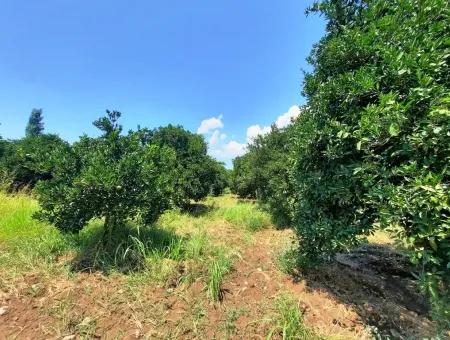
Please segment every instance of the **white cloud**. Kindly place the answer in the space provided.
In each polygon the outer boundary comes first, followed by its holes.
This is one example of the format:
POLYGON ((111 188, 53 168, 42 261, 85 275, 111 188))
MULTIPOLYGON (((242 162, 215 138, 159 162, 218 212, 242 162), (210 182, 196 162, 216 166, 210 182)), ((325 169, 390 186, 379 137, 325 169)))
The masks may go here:
MULTIPOLYGON (((234 140, 228 141, 227 135, 220 130, 224 128, 223 120, 223 114, 203 120, 197 130, 197 133, 205 135, 208 139, 209 144, 208 149, 208 153, 212 156, 226 163, 230 168, 231 164, 231 159, 242 155, 247 152, 247 144, 234 140)), ((288 111, 277 117, 275 124, 279 129, 284 128, 291 124, 292 120, 298 117, 302 113, 299 107, 294 105, 290 107, 288 111)), ((246 135, 246 142, 251 143, 255 137, 269 133, 271 130, 271 126, 262 126, 255 124, 247 128, 246 135)))
POLYGON ((247 142, 250 143, 259 135, 263 135, 270 132, 271 129, 270 126, 260 127, 260 125, 256 124, 257 125, 253 125, 247 128, 247 132, 246 134, 247 138, 247 142))
POLYGON ((232 140, 223 146, 222 151, 222 153, 223 157, 228 158, 234 158, 243 155, 246 151, 246 144, 242 144, 236 141, 232 140))
POLYGON ((289 108, 288 112, 287 112, 283 114, 278 117, 275 123, 278 128, 284 128, 288 126, 291 122, 291 121, 299 116, 301 112, 299 107, 295 105, 289 108))
POLYGON ((218 130, 214 130, 214 131, 211 136, 209 140, 209 144, 212 146, 216 144, 219 140, 221 136, 220 135, 220 131, 218 130))
POLYGON ((223 128, 223 125, 224 127, 222 120, 223 116, 222 114, 217 117, 212 117, 208 119, 203 120, 197 130, 198 135, 199 134, 205 134, 209 132, 210 130, 223 128))
POLYGON ((232 159, 233 158, 243 155, 246 151, 246 144, 240 143, 236 141, 232 140, 225 144, 219 146, 213 147, 211 147, 209 151, 211 155, 220 159, 227 161, 232 159))
MULTIPOLYGON (((294 105, 289 108, 288 112, 285 113, 277 117, 275 124, 279 129, 284 128, 291 124, 292 120, 296 118, 300 115, 301 111, 298 106, 294 105)), ((263 135, 268 133, 272 130, 270 126, 265 126, 261 127, 260 125, 256 124, 247 128, 246 138, 247 136, 247 143, 251 143, 258 135, 263 135)))

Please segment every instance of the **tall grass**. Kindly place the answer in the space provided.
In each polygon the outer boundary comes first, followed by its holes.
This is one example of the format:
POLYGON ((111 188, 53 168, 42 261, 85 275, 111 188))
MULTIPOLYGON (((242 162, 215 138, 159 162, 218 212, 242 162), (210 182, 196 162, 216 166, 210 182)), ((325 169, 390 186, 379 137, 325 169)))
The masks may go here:
POLYGON ((38 207, 37 202, 25 194, 8 195, 0 191, 0 249, 6 249, 0 253, 0 265, 4 267, 27 269, 37 266, 41 266, 47 264, 53 260, 56 256, 60 255, 69 249, 73 243, 73 239, 69 237, 64 237, 57 229, 50 225, 44 223, 38 222, 31 217, 38 207))
POLYGON ((232 268, 232 262, 230 258, 221 252, 216 260, 211 263, 209 272, 208 289, 208 296, 214 301, 218 301, 222 300, 223 292, 221 288, 224 277, 232 268))

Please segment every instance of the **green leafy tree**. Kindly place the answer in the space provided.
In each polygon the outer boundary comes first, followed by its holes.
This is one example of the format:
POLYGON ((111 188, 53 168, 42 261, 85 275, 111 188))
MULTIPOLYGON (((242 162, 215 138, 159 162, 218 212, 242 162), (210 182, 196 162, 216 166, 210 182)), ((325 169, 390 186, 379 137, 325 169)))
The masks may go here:
POLYGON ((254 162, 254 153, 247 153, 234 159, 233 160, 233 168, 231 176, 231 191, 239 196, 243 198, 248 198, 255 199, 257 196, 258 186, 258 182, 257 175, 255 171, 254 162))
POLYGON ((0 142, 2 144, 0 154, 0 167, 3 171, 2 172, 9 180, 8 190, 13 191, 17 191, 26 188, 32 189, 39 180, 47 180, 52 178, 57 163, 57 159, 70 147, 68 143, 64 141, 56 135, 50 134, 42 134, 44 135, 31 136, 18 140, 0 142))
POLYGON ((44 128, 42 109, 33 109, 26 127, 26 136, 29 137, 33 137, 38 136, 43 134, 44 128))
POLYGON ((126 136, 120 135, 122 128, 116 123, 121 114, 116 111, 107 111, 107 116, 95 121, 94 125, 104 133, 98 138, 81 137, 59 161, 56 172, 51 180, 39 182, 36 188, 37 196, 42 208, 37 217, 51 222, 62 231, 76 232, 80 230, 93 218, 104 218, 105 242, 111 239, 117 229, 123 226, 128 219, 134 219, 145 224, 152 224, 163 211, 170 206, 173 192, 175 160, 174 151, 167 147, 142 143, 141 134, 130 131, 126 136))
POLYGON ((214 196, 219 196, 223 194, 226 188, 229 188, 230 184, 230 174, 223 163, 216 161, 212 159, 210 161, 211 175, 212 179, 211 180, 211 184, 210 193, 214 196))
POLYGON ((253 158, 254 162, 253 167, 258 177, 258 184, 257 197, 267 211, 271 213, 273 221, 275 224, 281 227, 291 226, 293 218, 294 208, 296 200, 296 196, 292 171, 293 167, 292 156, 293 150, 291 141, 293 126, 290 125, 282 130, 273 125, 270 132, 255 139, 253 143, 249 145, 249 152, 254 154, 253 158))
POLYGON ((304 93, 308 100, 308 108, 297 121, 295 135, 295 175, 298 200, 295 216, 301 254, 308 262, 327 259, 336 251, 357 244, 361 235, 368 235, 376 228, 390 228, 412 252, 412 260, 423 268, 421 277, 422 287, 431 297, 434 308, 449 325, 450 313, 448 309, 450 274, 450 212, 449 205, 450 167, 450 135, 449 8, 448 0, 379 1, 330 0, 316 3, 310 11, 324 14, 328 22, 326 35, 314 48, 309 58, 314 70, 305 76, 304 93))
POLYGON ((207 145, 204 140, 203 136, 191 133, 180 126, 169 125, 166 127, 161 127, 144 133, 146 141, 161 146, 170 147, 175 150, 177 159, 176 172, 176 177, 175 204, 185 209, 189 205, 191 200, 198 201, 204 198, 214 190, 218 193, 224 190, 219 187, 220 177, 223 173, 219 164, 207 154, 207 145))
POLYGON ((232 180, 232 191, 242 197, 252 198, 256 198, 267 211, 271 213, 273 221, 276 225, 283 227, 290 226, 292 222, 296 197, 292 172, 293 167, 292 156, 293 152, 292 147, 293 144, 291 140, 293 128, 292 124, 285 128, 281 129, 273 125, 270 132, 266 134, 257 136, 248 146, 248 152, 244 155, 235 159, 232 180))

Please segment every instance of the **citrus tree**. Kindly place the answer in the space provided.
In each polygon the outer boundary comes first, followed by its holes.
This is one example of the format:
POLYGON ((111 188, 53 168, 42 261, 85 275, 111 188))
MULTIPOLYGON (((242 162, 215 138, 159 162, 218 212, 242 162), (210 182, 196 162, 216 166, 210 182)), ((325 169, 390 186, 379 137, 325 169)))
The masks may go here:
POLYGON ((368 235, 376 228, 390 228, 411 252, 413 261, 420 265, 422 287, 431 296, 434 307, 449 323, 450 315, 448 307, 450 276, 450 210, 449 205, 450 167, 450 139, 449 2, 444 0, 400 0, 386 1, 329 0, 316 3, 310 11, 322 13, 327 19, 327 33, 314 48, 309 58, 314 70, 306 75, 303 91, 308 100, 308 109, 303 112, 296 125, 295 138, 295 175, 298 198, 295 215, 296 227, 301 253, 307 262, 327 259, 336 251, 357 244, 361 235, 368 235))
POLYGON ((149 224, 155 221, 162 212, 170 206, 174 187, 175 152, 169 148, 150 144, 143 144, 138 133, 130 132, 126 135, 121 134, 121 126, 116 123, 121 114, 116 111, 107 111, 107 116, 95 121, 94 125, 102 131, 102 135, 97 138, 81 137, 68 152, 61 153, 52 179, 39 182, 35 189, 42 209, 36 216, 51 222, 62 231, 75 232, 79 231, 93 218, 104 218, 105 242, 110 240, 116 229, 121 227, 129 219, 138 219, 141 223, 149 224))

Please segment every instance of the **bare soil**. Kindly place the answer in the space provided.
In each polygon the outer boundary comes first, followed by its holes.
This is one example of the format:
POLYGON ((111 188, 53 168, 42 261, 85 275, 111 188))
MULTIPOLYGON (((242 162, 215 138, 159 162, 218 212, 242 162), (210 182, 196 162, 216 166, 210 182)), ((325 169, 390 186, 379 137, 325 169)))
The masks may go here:
MULTIPOLYGON (((76 272, 67 277, 42 275, 42 273, 28 273, 15 279, 14 288, 0 287, 0 339, 78 339, 82 338, 127 339, 147 338, 158 339, 176 338, 189 339, 263 339, 270 332, 274 301, 279 294, 289 294, 297 300, 307 326, 316 330, 320 335, 343 339, 367 339, 371 337, 368 326, 376 327, 380 334, 394 338, 422 338, 432 336, 434 327, 427 317, 427 306, 424 300, 416 291, 411 267, 402 255, 385 246, 369 246, 348 254, 338 255, 336 261, 330 265, 316 268, 294 278, 283 273, 275 266, 277 251, 291 236, 290 231, 270 230, 255 232, 253 242, 242 246, 232 272, 226 278, 222 286, 222 302, 212 303, 207 299, 205 284, 201 279, 189 284, 178 284, 178 280, 171 280, 162 286, 150 285, 135 289, 126 283, 126 275, 76 272)), ((224 234, 235 234, 231 231, 223 230, 224 234)), ((179 267, 181 276, 185 268, 179 267)))

